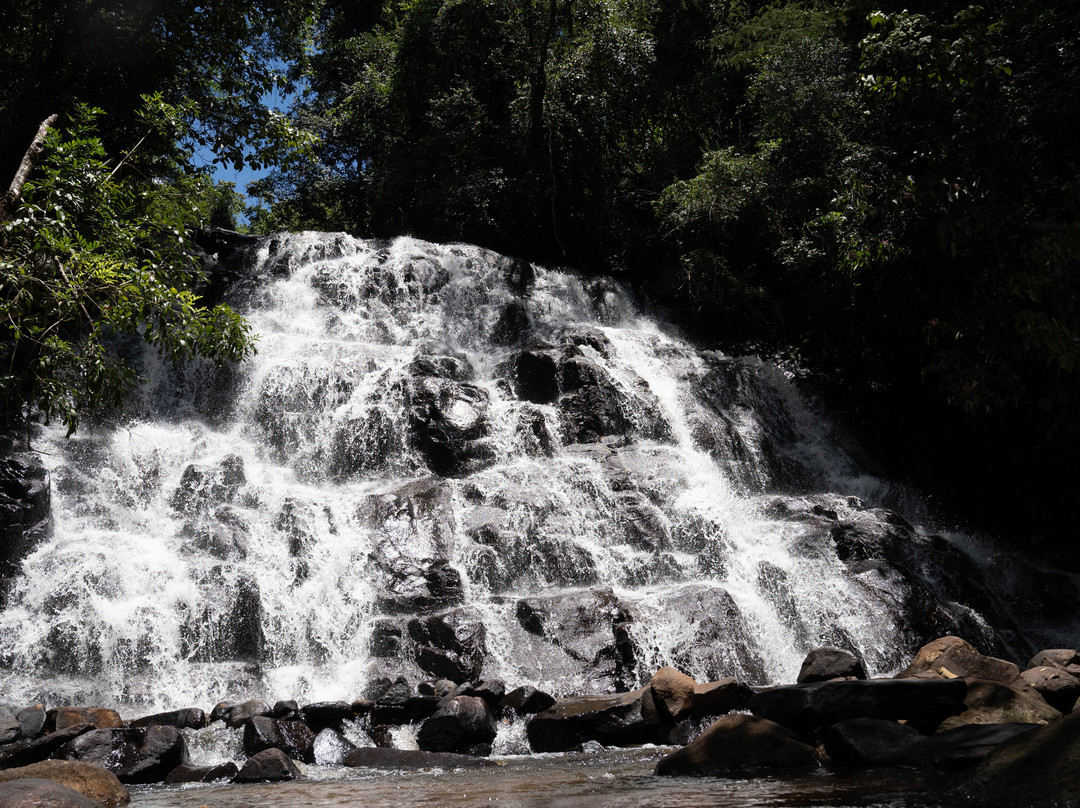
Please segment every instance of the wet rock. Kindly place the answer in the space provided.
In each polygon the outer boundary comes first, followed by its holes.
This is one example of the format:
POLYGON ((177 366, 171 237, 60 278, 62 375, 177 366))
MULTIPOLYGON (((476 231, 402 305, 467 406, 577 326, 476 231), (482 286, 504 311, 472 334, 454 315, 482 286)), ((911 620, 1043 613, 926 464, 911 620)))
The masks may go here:
POLYGON ((1063 713, 1071 712, 1080 694, 1080 680, 1056 666, 1043 666, 1029 668, 1021 673, 1022 680, 1041 695, 1045 701, 1053 707, 1063 713))
POLYGON ((228 455, 218 464, 214 466, 192 464, 185 468, 178 487, 171 499, 171 506, 181 512, 193 514, 231 502, 236 496, 239 489, 246 481, 243 459, 235 455, 228 455))
POLYGON ((303 721, 284 721, 262 716, 255 716, 244 723, 243 741, 245 752, 250 756, 271 748, 279 749, 291 757, 309 763, 313 762, 313 744, 316 736, 303 721))
POLYGON ((7 744, 15 741, 21 736, 21 726, 14 713, 8 708, 0 706, 0 744, 7 744))
POLYGON ((475 696, 483 699, 493 711, 497 710, 503 699, 506 693, 506 688, 505 683, 497 679, 488 679, 475 682, 467 695, 475 696))
POLYGON ((237 704, 237 702, 229 701, 222 701, 214 706, 209 717, 209 722, 212 723, 216 721, 227 721, 230 712, 237 704))
MULTIPOLYGON (((32 778, 54 782, 73 790, 102 806, 117 806, 126 804, 131 800, 128 792, 113 773, 94 765, 79 762, 58 760, 47 760, 21 767, 0 770, 0 783, 32 778)), ((9 804, 0 797, 0 804, 7 806, 9 804)))
POLYGON ((322 766, 336 766, 343 765, 343 762, 348 755, 357 750, 356 746, 346 739, 340 732, 327 728, 317 734, 312 747, 314 764, 322 766))
POLYGON ((938 727, 939 732, 969 724, 1032 723, 1040 724, 1060 719, 1061 713, 1045 702, 1039 695, 1028 688, 1024 690, 997 682, 973 679, 966 679, 967 690, 963 703, 964 710, 941 721, 938 727))
POLYGON ((198 708, 186 708, 178 710, 146 716, 129 721, 127 725, 133 727, 162 726, 171 726, 179 728, 199 729, 207 726, 208 722, 204 711, 198 708))
POLYGON ((254 699, 235 704, 223 711, 222 720, 231 728, 243 727, 247 721, 255 717, 271 717, 273 712, 271 707, 265 701, 254 699))
POLYGON ((431 617, 414 619, 408 623, 408 632, 415 644, 416 662, 426 673, 460 683, 478 678, 486 655, 486 631, 484 625, 471 613, 460 609, 431 617))
POLYGON ((491 338, 494 343, 500 345, 513 345, 522 343, 528 337, 530 326, 528 313, 525 303, 519 299, 514 299, 505 304, 491 330, 491 338))
POLYGON ((876 718, 907 720, 917 726, 929 724, 935 726, 948 716, 955 715, 963 710, 968 688, 963 680, 878 679, 847 681, 842 680, 785 686, 757 693, 750 699, 749 708, 755 715, 777 722, 802 734, 811 735, 818 729, 852 718, 876 718))
POLYGON ((358 749, 346 756, 341 765, 353 768, 367 768, 396 770, 401 769, 434 769, 479 768, 495 766, 495 762, 481 758, 465 755, 414 750, 406 750, 372 747, 366 747, 358 749))
POLYGON ((415 695, 406 677, 399 677, 376 698, 370 714, 370 722, 372 726, 383 725, 399 725, 419 721, 431 715, 435 710, 439 700, 433 696, 415 695))
POLYGON ((351 705, 343 701, 336 701, 332 702, 321 702, 305 705, 303 709, 303 719, 312 732, 317 734, 327 728, 340 731, 343 720, 352 720, 354 715, 351 705))
POLYGON ((112 728, 122 726, 123 722, 119 714, 114 710, 103 708, 86 708, 62 707, 48 710, 46 714, 45 728, 49 732, 83 724, 89 724, 98 729, 112 728))
POLYGON ((692 678, 670 666, 665 666, 652 675, 650 683, 655 703, 663 720, 669 723, 675 723, 688 716, 693 705, 696 684, 692 678))
POLYGON ((1080 664, 1080 653, 1073 649, 1045 649, 1035 654, 1028 663, 1027 668, 1033 668, 1041 666, 1057 666, 1064 669, 1071 665, 1080 664))
POLYGON ((486 702, 479 697, 457 696, 443 699, 434 713, 423 722, 417 736, 417 743, 422 750, 436 752, 463 752, 483 744, 489 745, 496 738, 497 730, 494 717, 486 702))
POLYGON ((744 770, 813 768, 819 765, 814 747, 802 743, 791 730, 763 718, 738 714, 725 716, 721 718, 685 747, 661 759, 654 773, 663 776, 721 776, 744 770))
POLYGON ((633 679, 633 673, 617 646, 616 626, 630 619, 616 596, 610 590, 592 589, 567 592, 549 596, 524 598, 517 601, 515 613, 519 623, 526 631, 539 637, 565 655, 565 664, 578 675, 590 680, 592 689, 600 691, 618 689, 633 679))
POLYGON ((694 685, 694 693, 691 714, 693 718, 700 718, 723 715, 734 710, 745 709, 753 692, 749 688, 741 684, 733 677, 728 677, 717 681, 694 685))
POLYGON ((845 649, 833 647, 823 647, 811 650, 804 661, 797 678, 798 683, 818 682, 836 678, 851 677, 858 679, 866 679, 865 667, 857 655, 845 649))
POLYGON ((450 565, 449 548, 454 536, 453 509, 450 491, 445 481, 430 477, 401 485, 385 493, 369 497, 361 507, 359 515, 381 536, 371 558, 371 580, 377 592, 377 606, 386 614, 428 614, 460 604, 465 598, 460 574, 450 565))
POLYGON ((230 781, 238 774, 238 767, 234 762, 228 761, 224 763, 212 766, 194 766, 187 764, 182 764, 173 769, 165 779, 166 784, 178 784, 202 782, 207 783, 221 781, 230 781))
POLYGON ((265 637, 262 625, 263 613, 261 594, 257 581, 242 573, 235 578, 226 578, 223 568, 219 566, 208 571, 202 585, 209 590, 220 589, 219 596, 232 602, 232 609, 222 612, 206 607, 194 615, 182 626, 183 652, 196 662, 217 662, 225 660, 261 661, 265 645, 265 637))
POLYGON ((50 535, 52 529, 50 476, 38 457, 29 453, 9 453, 10 446, 3 453, 8 455, 0 461, 0 607, 4 602, 8 581, 17 573, 23 560, 39 543, 50 535))
POLYGON ((564 751, 590 740, 595 740, 607 746, 622 746, 639 743, 655 742, 662 727, 662 719, 656 707, 650 686, 630 692, 612 695, 583 696, 560 699, 551 707, 533 716, 525 727, 530 746, 535 752, 553 752, 564 751))
POLYGON ((19 711, 16 717, 20 725, 20 737, 27 740, 34 739, 40 736, 44 730, 46 719, 46 711, 43 704, 39 704, 26 707, 19 711))
POLYGON ((52 781, 36 778, 25 778, 0 784, 0 804, 7 808, 100 808, 101 804, 68 787, 52 781))
POLYGON ((833 763, 843 766, 863 767, 891 764, 923 736, 913 727, 890 720, 874 718, 854 718, 839 722, 828 728, 823 737, 824 749, 833 763))
POLYGON ((188 551, 198 551, 223 560, 244 560, 247 556, 247 548, 250 538, 250 529, 246 521, 232 508, 223 505, 212 514, 204 513, 186 522, 178 535, 184 541, 184 549, 188 551))
POLYGON ((0 768, 6 768, 24 766, 44 760, 52 756, 57 749, 78 736, 94 729, 92 724, 86 723, 67 727, 33 739, 17 742, 0 748, 0 768))
POLYGON ((276 748, 271 748, 260 752, 248 758, 234 778, 234 782, 241 783, 266 782, 282 782, 301 778, 302 774, 293 761, 282 751, 276 748))
POLYGON ((369 646, 369 650, 372 656, 383 658, 393 658, 398 656, 401 650, 404 633, 401 626, 395 621, 387 619, 380 619, 373 622, 369 646))
POLYGON ((289 721, 304 720, 298 704, 295 700, 280 700, 273 705, 271 717, 275 719, 289 721))
POLYGON ((1080 793, 1080 715, 1071 715, 1046 726, 1038 727, 1002 743, 968 775, 950 789, 950 796, 968 800, 971 804, 993 808, 1044 805, 1072 806, 1077 804, 1080 793))
POLYGON ((441 360, 449 357, 419 357, 410 367, 411 375, 406 387, 406 396, 412 442, 432 472, 445 477, 458 476, 475 471, 490 464, 494 454, 484 440, 489 432, 487 413, 489 402, 485 390, 460 380, 463 375, 453 364, 441 360))
POLYGON ((519 715, 529 715, 542 712, 552 706, 556 701, 554 697, 532 686, 527 685, 515 689, 506 694, 500 701, 500 708, 505 711, 511 711, 519 715))
POLYGON ((538 404, 551 404, 558 398, 559 390, 558 365, 554 349, 550 346, 534 345, 520 352, 513 360, 512 372, 514 391, 518 398, 538 404))
POLYGON ((177 766, 188 761, 185 741, 175 727, 95 729, 79 736, 60 747, 54 754, 57 759, 81 761, 107 769, 115 774, 122 783, 133 784, 163 782, 166 776, 177 766))

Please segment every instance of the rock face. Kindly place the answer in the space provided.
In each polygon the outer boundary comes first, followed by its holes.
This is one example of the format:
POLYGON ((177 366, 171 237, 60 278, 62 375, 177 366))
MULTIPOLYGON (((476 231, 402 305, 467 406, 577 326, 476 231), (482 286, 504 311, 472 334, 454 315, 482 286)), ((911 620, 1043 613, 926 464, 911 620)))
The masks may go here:
POLYGON ((8 580, 17 572, 24 557, 41 541, 49 536, 52 530, 50 476, 38 456, 27 453, 12 453, 12 439, 0 437, 0 608, 4 605, 8 580))
POLYGON ((692 717, 701 718, 709 716, 719 716, 737 709, 745 708, 753 694, 750 689, 741 684, 733 677, 729 677, 713 682, 695 684, 692 711, 692 717))
POLYGON ((163 782, 166 776, 177 766, 187 761, 186 742, 175 727, 149 727, 147 728, 101 729, 92 730, 68 742, 55 752, 58 759, 80 761, 107 769, 115 774, 121 782, 131 784, 163 782))
POLYGON ((409 637, 415 642, 416 660, 421 669, 434 676, 461 683, 478 679, 486 653, 486 631, 484 625, 472 614, 464 610, 454 610, 439 615, 411 620, 408 624, 409 637))
POLYGON ((557 700, 553 706, 533 716, 525 727, 531 748, 538 752, 553 752, 564 751, 588 741, 597 741, 605 745, 621 745, 655 742, 662 726, 662 721, 656 707, 650 686, 635 691, 608 696, 582 696, 557 700))
MULTIPOLYGON (((81 762, 57 760, 48 760, 22 767, 0 770, 0 783, 27 778, 35 778, 54 782, 78 792, 98 804, 109 807, 127 804, 131 800, 128 792, 113 773, 97 766, 81 762)), ((0 804, 5 805, 9 804, 0 797, 0 804)))
POLYGON ((720 719, 688 745, 662 759, 657 765, 655 775, 722 776, 743 770, 812 768, 819 765, 814 747, 801 742, 793 732, 769 720, 747 715, 729 715, 720 719))
POLYGON ((962 781, 951 791, 955 795, 966 797, 974 804, 990 806, 1045 805, 1075 806, 1080 803, 1080 715, 1071 715, 1051 724, 1020 735, 1000 745, 962 781))

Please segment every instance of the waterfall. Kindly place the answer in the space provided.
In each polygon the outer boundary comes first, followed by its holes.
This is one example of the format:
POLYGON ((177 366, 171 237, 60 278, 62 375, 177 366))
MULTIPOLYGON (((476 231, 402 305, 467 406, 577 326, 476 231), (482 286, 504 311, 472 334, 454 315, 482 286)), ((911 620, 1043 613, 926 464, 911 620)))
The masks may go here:
POLYGON ((310 233, 264 238, 226 269, 237 275, 228 295, 259 334, 258 355, 240 367, 170 369, 149 353, 140 360, 146 382, 123 425, 100 425, 69 439, 45 429, 38 442, 53 479, 54 535, 27 556, 0 619, 0 688, 11 701, 176 707, 254 696, 307 700, 355 698, 378 676, 489 678, 534 684, 560 695, 635 687, 662 664, 674 664, 701 681, 732 675, 754 684, 793 680, 808 649, 828 643, 858 650, 874 675, 895 670, 923 640, 956 631, 989 652, 1002 647, 1004 625, 974 563, 948 538, 914 527, 894 508, 913 499, 859 467, 844 435, 819 414, 781 370, 761 360, 697 350, 642 314, 629 293, 615 282, 529 265, 469 245, 435 245, 405 237, 389 243, 310 233))

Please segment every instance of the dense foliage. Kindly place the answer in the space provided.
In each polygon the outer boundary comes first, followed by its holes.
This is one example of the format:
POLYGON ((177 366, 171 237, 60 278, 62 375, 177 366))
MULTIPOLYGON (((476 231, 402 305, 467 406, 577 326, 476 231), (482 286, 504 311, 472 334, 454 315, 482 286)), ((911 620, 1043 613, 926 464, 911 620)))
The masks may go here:
POLYGON ((302 52, 315 3, 299 0, 206 3, 141 0, 16 0, 0 4, 0 164, 5 182, 16 173, 41 122, 59 116, 26 180, 0 208, 0 398, 5 426, 38 408, 46 418, 57 416, 73 431, 82 416, 115 408, 137 382, 131 342, 146 343, 176 363, 202 356, 220 362, 241 360, 255 348, 246 324, 227 306, 206 304, 197 294, 202 270, 192 257, 191 239, 195 230, 210 224, 232 225, 243 202, 229 184, 213 182, 209 167, 193 164, 194 148, 210 148, 222 162, 260 166, 301 158, 311 139, 266 105, 266 94, 290 86, 279 65, 302 52))

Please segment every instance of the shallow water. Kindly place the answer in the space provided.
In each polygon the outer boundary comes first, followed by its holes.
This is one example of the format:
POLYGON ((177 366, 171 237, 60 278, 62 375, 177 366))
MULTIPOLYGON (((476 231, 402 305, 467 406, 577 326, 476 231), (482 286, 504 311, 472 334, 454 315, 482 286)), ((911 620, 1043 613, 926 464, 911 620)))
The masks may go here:
POLYGON ((706 806, 888 806, 894 808, 944 804, 928 799, 926 788, 933 794, 933 780, 923 773, 890 771, 846 776, 821 771, 810 775, 729 779, 653 777, 655 764, 671 748, 646 748, 573 754, 497 757, 498 768, 394 772, 312 766, 304 767, 306 780, 278 784, 157 786, 132 788, 132 808, 237 808, 310 806, 317 808, 360 806, 367 808, 396 808, 400 806, 456 806, 494 804, 509 806, 561 806, 641 808, 706 806))

